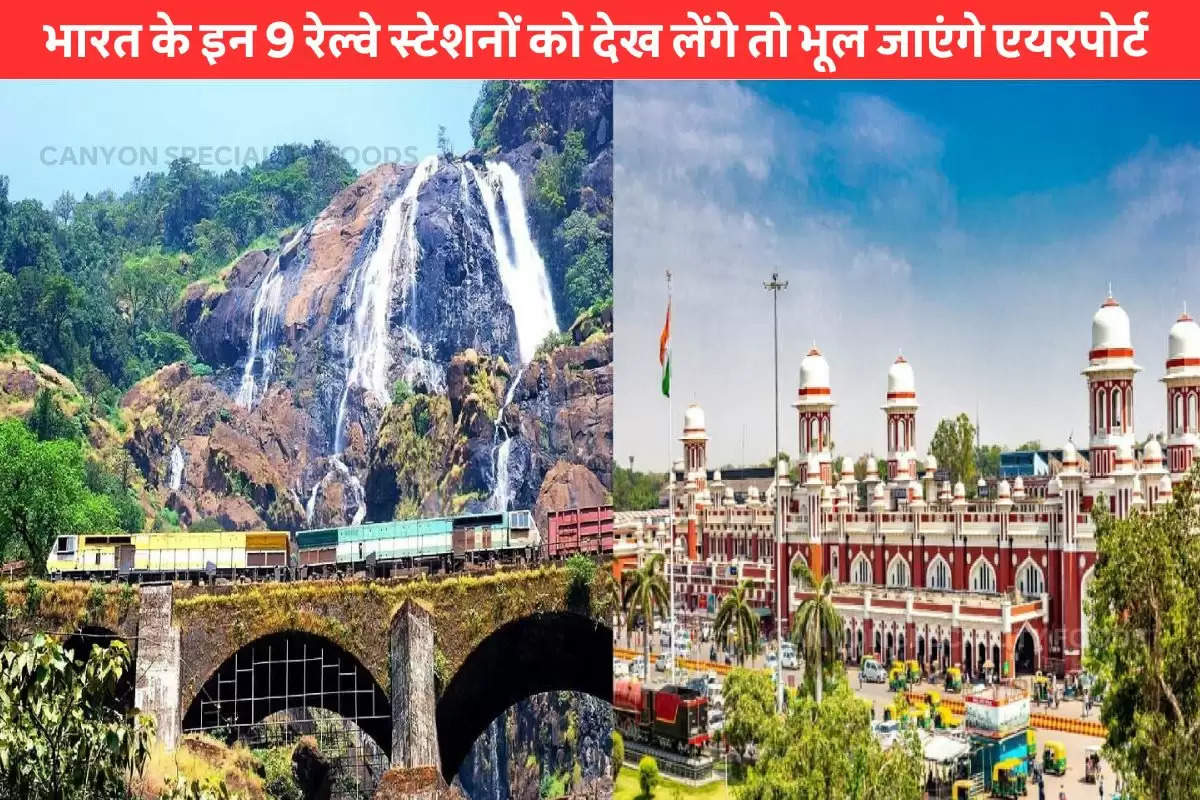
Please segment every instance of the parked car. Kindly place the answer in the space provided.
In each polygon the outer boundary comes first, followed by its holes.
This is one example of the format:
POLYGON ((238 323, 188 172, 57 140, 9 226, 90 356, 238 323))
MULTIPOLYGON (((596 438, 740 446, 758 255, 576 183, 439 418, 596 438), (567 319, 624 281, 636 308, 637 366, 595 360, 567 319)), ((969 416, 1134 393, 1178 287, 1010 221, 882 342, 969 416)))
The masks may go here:
POLYGON ((776 670, 779 662, 778 656, 774 653, 767 653, 765 663, 766 668, 773 671, 776 670))
POLYGON ((895 741, 899 734, 899 722, 895 720, 873 722, 872 727, 873 733, 884 749, 890 747, 895 741))
POLYGON ((660 655, 660 656, 655 663, 655 669, 659 672, 665 672, 671 669, 673 665, 673 658, 669 655, 660 655))
POLYGON ((781 659, 783 668, 790 670, 795 670, 799 669, 799 663, 797 655, 794 651, 787 651, 785 650, 781 659))
POLYGON ((714 708, 710 707, 708 710, 708 727, 710 734, 718 732, 723 730, 725 717, 723 709, 719 707, 714 708))
POLYGON ((628 676, 629 672, 629 667, 627 662, 622 659, 614 658, 613 663, 613 674, 614 678, 622 678, 628 676))
POLYGON ((887 672, 881 664, 874 659, 869 658, 862 662, 860 669, 860 676, 863 683, 886 683, 888 679, 887 672))

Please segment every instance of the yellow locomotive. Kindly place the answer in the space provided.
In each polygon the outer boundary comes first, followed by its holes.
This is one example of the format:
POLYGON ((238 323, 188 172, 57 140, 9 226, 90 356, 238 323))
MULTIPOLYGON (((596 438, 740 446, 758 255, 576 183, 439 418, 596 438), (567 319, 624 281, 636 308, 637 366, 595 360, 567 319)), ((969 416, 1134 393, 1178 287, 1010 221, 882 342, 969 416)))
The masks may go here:
POLYGON ((181 532, 91 534, 58 537, 47 561, 47 571, 51 577, 71 579, 125 577, 132 574, 151 579, 213 574, 217 576, 274 574, 276 567, 286 567, 290 564, 291 538, 287 531, 215 532, 181 532))

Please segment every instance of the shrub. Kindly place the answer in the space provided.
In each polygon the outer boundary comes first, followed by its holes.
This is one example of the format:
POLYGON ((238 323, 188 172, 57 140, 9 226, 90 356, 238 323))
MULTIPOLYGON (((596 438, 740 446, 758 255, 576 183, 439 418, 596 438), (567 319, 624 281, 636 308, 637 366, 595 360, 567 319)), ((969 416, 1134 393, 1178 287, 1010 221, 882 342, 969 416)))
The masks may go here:
POLYGON ((639 785, 642 791, 642 796, 646 798, 652 798, 660 779, 660 775, 656 761, 653 757, 646 755, 639 761, 638 775, 639 785))

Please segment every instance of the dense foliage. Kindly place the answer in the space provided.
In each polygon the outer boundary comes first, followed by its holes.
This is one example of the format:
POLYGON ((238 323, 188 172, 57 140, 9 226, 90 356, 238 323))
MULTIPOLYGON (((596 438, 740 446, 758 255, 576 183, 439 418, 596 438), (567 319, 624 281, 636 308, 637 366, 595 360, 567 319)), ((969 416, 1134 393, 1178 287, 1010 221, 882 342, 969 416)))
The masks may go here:
POLYGON ((804 663, 806 686, 812 691, 818 704, 822 701, 824 686, 829 679, 842 672, 839 656, 841 651, 843 632, 843 622, 833 602, 834 581, 832 575, 826 573, 820 581, 816 580, 807 563, 798 559, 792 566, 792 575, 799 585, 813 590, 813 596, 804 600, 796 610, 791 636, 804 663))
POLYGON ((936 457, 941 468, 947 470, 952 482, 962 482, 968 486, 973 484, 977 474, 974 454, 976 433, 975 427, 965 413, 960 413, 955 419, 942 419, 936 428, 929 447, 929 452, 936 457))
POLYGON ((736 653, 739 664, 743 664, 746 658, 754 656, 760 651, 761 633, 760 619, 750 599, 754 587, 750 580, 743 580, 723 598, 716 615, 713 630, 715 640, 727 651, 732 649, 736 653))
POLYGON ((261 163, 217 175, 184 158, 173 161, 165 172, 148 172, 121 196, 109 190, 77 199, 65 193, 48 209, 36 200, 9 201, 7 180, 0 175, 0 335, 9 334, 38 359, 73 377, 86 391, 111 404, 118 392, 163 364, 192 358, 188 343, 171 330, 169 315, 183 285, 192 280, 211 276, 251 243, 270 244, 270 235, 314 217, 356 174, 335 148, 323 142, 279 146, 261 163))
MULTIPOLYGON (((585 82, 561 82, 552 86, 546 81, 484 81, 469 121, 476 148, 487 152, 518 144, 514 139, 506 139, 501 132, 518 123, 520 139, 540 142, 545 148, 534 173, 530 208, 535 235, 551 276, 561 327, 566 328, 581 312, 612 297, 612 209, 611 186, 602 190, 588 182, 587 166, 612 144, 603 136, 589 143, 583 131, 569 127, 568 116, 560 106, 570 102, 574 86, 583 86, 585 82)), ((611 118, 611 99, 606 114, 611 118)))
POLYGON ((89 655, 74 654, 40 633, 28 641, 10 642, 0 654, 0 797, 27 800, 102 800, 128 797, 128 782, 141 770, 149 752, 153 723, 147 716, 130 717, 118 709, 115 700, 119 681, 132 666, 128 648, 118 642, 107 648, 94 648, 89 655))
POLYGON ((614 509, 619 510, 647 510, 659 507, 660 495, 666 479, 665 474, 639 472, 614 465, 613 484, 614 509))
POLYGON ((1097 562, 1085 603, 1090 620, 1085 665, 1104 689, 1101 718, 1108 730, 1104 755, 1129 782, 1131 798, 1194 797, 1200 784, 1200 761, 1195 757, 1200 744, 1200 508, 1196 507, 1200 465, 1175 487, 1170 505, 1122 519, 1107 514, 1097 502, 1097 562))
POLYGON ((623 602, 627 630, 641 621, 643 633, 643 680, 649 679, 650 643, 655 617, 666 618, 670 608, 669 591, 664 571, 665 559, 663 553, 653 553, 625 580, 623 602))

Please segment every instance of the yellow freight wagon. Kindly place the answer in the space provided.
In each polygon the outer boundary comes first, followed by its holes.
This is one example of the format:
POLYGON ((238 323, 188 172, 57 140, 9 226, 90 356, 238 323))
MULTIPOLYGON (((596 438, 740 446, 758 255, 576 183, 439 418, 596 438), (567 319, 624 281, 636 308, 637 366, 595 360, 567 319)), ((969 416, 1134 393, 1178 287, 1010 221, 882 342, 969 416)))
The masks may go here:
POLYGON ((81 577, 132 576, 154 578, 205 576, 211 564, 217 575, 264 573, 289 564, 290 533, 275 531, 233 532, 194 532, 183 531, 112 535, 87 535, 59 537, 47 560, 47 570, 52 576, 81 577))

